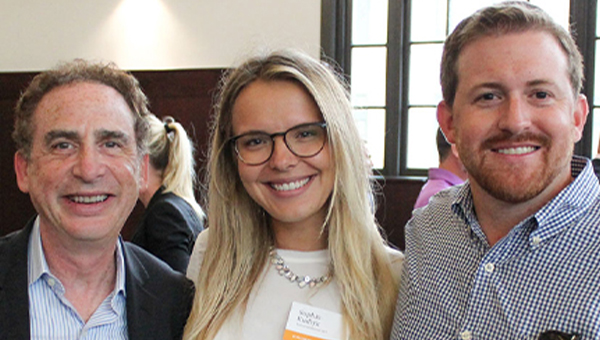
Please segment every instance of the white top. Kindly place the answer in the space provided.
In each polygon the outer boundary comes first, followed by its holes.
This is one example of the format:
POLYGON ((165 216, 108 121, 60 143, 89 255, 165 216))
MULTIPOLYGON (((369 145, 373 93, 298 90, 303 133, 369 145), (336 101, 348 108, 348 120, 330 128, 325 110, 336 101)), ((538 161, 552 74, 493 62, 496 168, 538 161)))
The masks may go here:
MULTIPOLYGON (((297 284, 291 282, 276 271, 273 264, 269 264, 265 268, 262 275, 251 291, 246 311, 242 316, 239 308, 228 318, 217 334, 215 340, 245 339, 282 340, 292 302, 298 302, 334 312, 341 313, 342 304, 335 275, 329 284, 315 288, 299 288, 297 284)), ((325 250, 307 252, 277 249, 278 254, 295 274, 301 276, 307 275, 316 278, 327 274, 330 261, 329 252, 325 250)), ((208 228, 199 235, 194 247, 187 270, 187 276, 196 283, 203 256, 207 246, 208 234, 208 228)), ((392 271, 398 280, 404 260, 403 254, 399 251, 387 248, 392 262, 392 271)))

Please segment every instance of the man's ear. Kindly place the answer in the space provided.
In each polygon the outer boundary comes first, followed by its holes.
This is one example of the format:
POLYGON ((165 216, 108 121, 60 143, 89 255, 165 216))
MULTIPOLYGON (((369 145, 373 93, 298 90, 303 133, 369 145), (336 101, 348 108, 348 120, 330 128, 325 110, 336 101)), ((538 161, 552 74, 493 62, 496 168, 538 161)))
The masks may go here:
POLYGON ((456 146, 456 144, 451 144, 451 153, 458 159, 460 159, 458 152, 458 150, 456 146))
POLYGON ((450 108, 445 101, 441 101, 437 107, 437 117, 438 123, 448 143, 453 144, 455 143, 453 123, 453 116, 450 108))
POLYGON ((574 137, 576 142, 580 140, 582 136, 583 132, 584 126, 586 122, 589 111, 589 107, 586 96, 580 93, 576 99, 573 116, 574 116, 574 132, 575 136, 574 137))
POLYGON ((29 191, 28 165, 28 161, 21 151, 17 151, 14 156, 14 167, 18 186, 20 190, 24 193, 28 193, 29 191))

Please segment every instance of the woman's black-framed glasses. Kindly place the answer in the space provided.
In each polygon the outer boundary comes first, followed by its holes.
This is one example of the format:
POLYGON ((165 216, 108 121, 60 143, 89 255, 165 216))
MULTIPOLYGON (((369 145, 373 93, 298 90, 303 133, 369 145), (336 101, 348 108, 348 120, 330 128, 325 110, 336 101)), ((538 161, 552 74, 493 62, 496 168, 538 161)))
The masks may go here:
POLYGON ((248 165, 260 165, 266 163, 272 156, 274 149, 274 138, 281 135, 285 144, 290 151, 298 157, 305 158, 311 157, 317 155, 323 148, 327 139, 325 122, 317 122, 315 123, 308 123, 295 126, 284 132, 269 134, 262 132, 250 132, 236 136, 231 138, 230 141, 238 158, 244 163, 248 165))

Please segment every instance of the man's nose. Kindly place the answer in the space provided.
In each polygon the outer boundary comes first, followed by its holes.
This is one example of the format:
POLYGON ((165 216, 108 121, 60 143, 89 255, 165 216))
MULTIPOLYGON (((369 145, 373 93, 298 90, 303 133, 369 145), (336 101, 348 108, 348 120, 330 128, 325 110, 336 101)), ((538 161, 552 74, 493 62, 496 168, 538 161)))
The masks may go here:
POLYGON ((509 97, 500 113, 500 118, 498 123, 498 127, 503 130, 509 131, 513 133, 518 133, 528 129, 531 124, 531 108, 527 103, 526 99, 518 97, 509 97))
POLYGON ((76 177, 80 178, 85 182, 92 182, 96 179, 104 174, 105 168, 103 161, 103 157, 98 150, 93 147, 85 146, 86 147, 81 147, 77 155, 76 163, 73 168, 73 173, 76 177))

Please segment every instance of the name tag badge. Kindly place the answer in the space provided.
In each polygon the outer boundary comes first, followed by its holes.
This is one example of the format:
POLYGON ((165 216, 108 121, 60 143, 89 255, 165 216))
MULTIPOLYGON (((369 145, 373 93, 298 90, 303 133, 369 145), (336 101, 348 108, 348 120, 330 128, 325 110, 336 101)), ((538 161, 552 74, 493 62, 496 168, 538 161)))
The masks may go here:
POLYGON ((338 313, 295 302, 293 302, 284 334, 283 340, 337 340, 341 339, 342 333, 342 315, 338 313))

